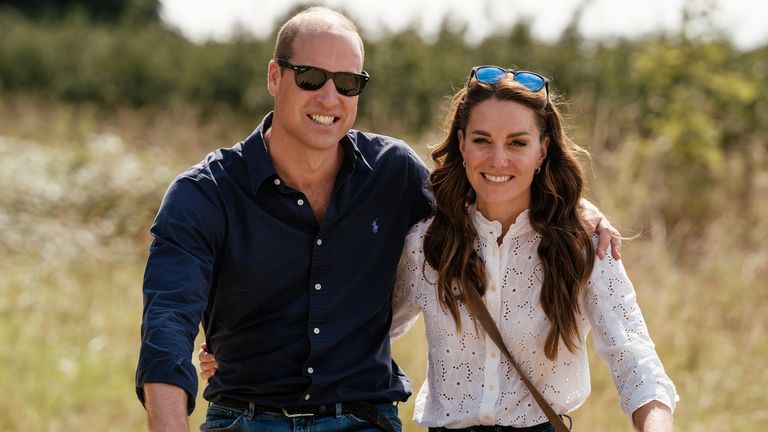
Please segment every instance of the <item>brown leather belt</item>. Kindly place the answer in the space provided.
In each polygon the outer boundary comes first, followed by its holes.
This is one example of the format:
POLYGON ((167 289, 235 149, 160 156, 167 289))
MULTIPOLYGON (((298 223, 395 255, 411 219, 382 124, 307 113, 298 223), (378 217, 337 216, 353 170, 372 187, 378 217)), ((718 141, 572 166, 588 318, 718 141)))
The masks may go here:
POLYGON ((255 412, 264 412, 282 414, 288 417, 335 415, 350 414, 362 420, 367 421, 383 430, 387 432, 394 432, 394 428, 391 422, 373 403, 365 402, 350 402, 338 404, 284 407, 280 408, 253 404, 243 400, 225 397, 222 397, 212 403, 219 405, 246 411, 253 407, 255 412))

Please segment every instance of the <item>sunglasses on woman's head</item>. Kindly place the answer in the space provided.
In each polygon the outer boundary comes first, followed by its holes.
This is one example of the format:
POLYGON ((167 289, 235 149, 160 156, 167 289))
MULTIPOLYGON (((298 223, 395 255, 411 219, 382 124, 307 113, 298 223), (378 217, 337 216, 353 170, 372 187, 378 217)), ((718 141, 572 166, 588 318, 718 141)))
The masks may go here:
POLYGON ((537 92, 544 88, 546 92, 547 99, 549 102, 549 89, 547 88, 550 80, 536 73, 527 71, 519 71, 511 69, 507 69, 496 66, 487 66, 476 66, 471 69, 468 84, 474 78, 478 81, 492 85, 501 81, 506 74, 511 74, 514 80, 533 92, 537 92))
POLYGON ((346 72, 330 72, 324 69, 318 67, 301 65, 294 65, 281 58, 277 58, 276 61, 281 68, 285 68, 293 70, 296 85, 303 90, 314 91, 320 89, 331 78, 338 93, 344 96, 355 96, 360 94, 371 76, 363 70, 361 74, 346 72))

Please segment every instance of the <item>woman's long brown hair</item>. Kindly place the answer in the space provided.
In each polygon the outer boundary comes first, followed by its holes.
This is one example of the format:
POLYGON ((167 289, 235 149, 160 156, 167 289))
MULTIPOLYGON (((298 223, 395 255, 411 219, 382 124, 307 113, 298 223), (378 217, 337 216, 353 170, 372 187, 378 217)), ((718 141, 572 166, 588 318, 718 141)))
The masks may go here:
POLYGON ((441 306, 447 309, 460 330, 459 302, 465 302, 477 329, 476 311, 484 305, 474 304, 472 299, 482 297, 486 287, 486 273, 484 263, 473 247, 477 235, 468 208, 477 198, 466 176, 459 147, 458 132, 465 131, 472 108, 483 101, 493 98, 521 103, 532 109, 536 116, 542 140, 549 138, 548 150, 540 172, 534 176, 531 188, 530 224, 542 238, 537 251, 542 265, 543 275, 540 303, 551 325, 543 350, 549 359, 556 358, 560 338, 570 351, 574 351, 579 341, 577 318, 579 311, 579 294, 588 281, 594 264, 594 246, 581 217, 580 202, 584 192, 584 175, 575 154, 586 152, 570 140, 564 132, 562 117, 553 101, 549 100, 545 91, 533 92, 517 83, 509 76, 493 86, 474 80, 454 95, 449 116, 446 121, 448 134, 444 141, 433 149, 431 155, 436 167, 429 178, 436 200, 435 216, 427 231, 424 241, 425 261, 438 272, 437 293, 441 306), (465 295, 468 290, 476 290, 480 296, 465 295))

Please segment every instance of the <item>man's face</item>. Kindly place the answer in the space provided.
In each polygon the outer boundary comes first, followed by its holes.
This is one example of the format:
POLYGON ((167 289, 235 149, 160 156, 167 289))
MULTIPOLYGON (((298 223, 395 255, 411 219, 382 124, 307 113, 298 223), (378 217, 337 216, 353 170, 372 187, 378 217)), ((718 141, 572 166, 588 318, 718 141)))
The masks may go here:
MULTIPOLYGON (((295 145, 306 150, 316 150, 320 151, 336 148, 340 139, 347 133, 354 123, 357 111, 358 96, 344 96, 338 93, 332 80, 328 80, 320 89, 314 91, 304 90, 296 85, 294 71, 289 69, 281 70, 273 60, 269 67, 269 91, 275 98, 275 114, 272 126, 273 130, 290 142, 275 145, 295 145)), ((299 33, 293 43, 293 55, 288 61, 293 65, 312 66, 322 68, 331 72, 346 72, 361 73, 364 61, 356 34, 346 31, 315 31, 299 33)))

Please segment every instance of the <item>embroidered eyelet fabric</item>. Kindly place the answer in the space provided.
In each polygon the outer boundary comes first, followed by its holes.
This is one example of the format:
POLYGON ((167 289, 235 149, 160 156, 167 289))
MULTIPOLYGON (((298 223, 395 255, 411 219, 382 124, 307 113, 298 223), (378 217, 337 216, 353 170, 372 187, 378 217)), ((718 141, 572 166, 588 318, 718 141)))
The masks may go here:
MULTIPOLYGON (((486 265, 488 281, 484 301, 500 329, 508 348, 537 388, 558 413, 567 413, 579 407, 590 393, 590 379, 586 348, 586 336, 591 329, 595 349, 609 367, 620 398, 621 409, 628 415, 651 400, 658 400, 673 409, 678 398, 674 385, 666 373, 656 351, 637 303, 634 289, 621 262, 608 256, 603 260, 596 259, 591 278, 580 299, 579 334, 581 341, 577 350, 572 354, 561 341, 556 361, 546 359, 543 348, 550 325, 540 305, 542 271, 537 252, 540 236, 530 225, 527 211, 521 214, 498 245, 497 241, 502 229, 500 222, 487 220, 473 208, 472 215, 478 235, 474 246, 486 265)), ((428 376, 416 397, 414 419, 419 426, 460 428, 476 425, 532 426, 548 421, 514 370, 488 335, 478 336, 467 309, 461 304, 462 331, 458 331, 450 314, 440 306, 436 294, 437 272, 428 265, 424 266, 423 240, 431 219, 414 226, 407 237, 399 265, 393 301, 394 313, 391 336, 395 340, 413 324, 420 313, 424 315, 428 349, 428 376)))

